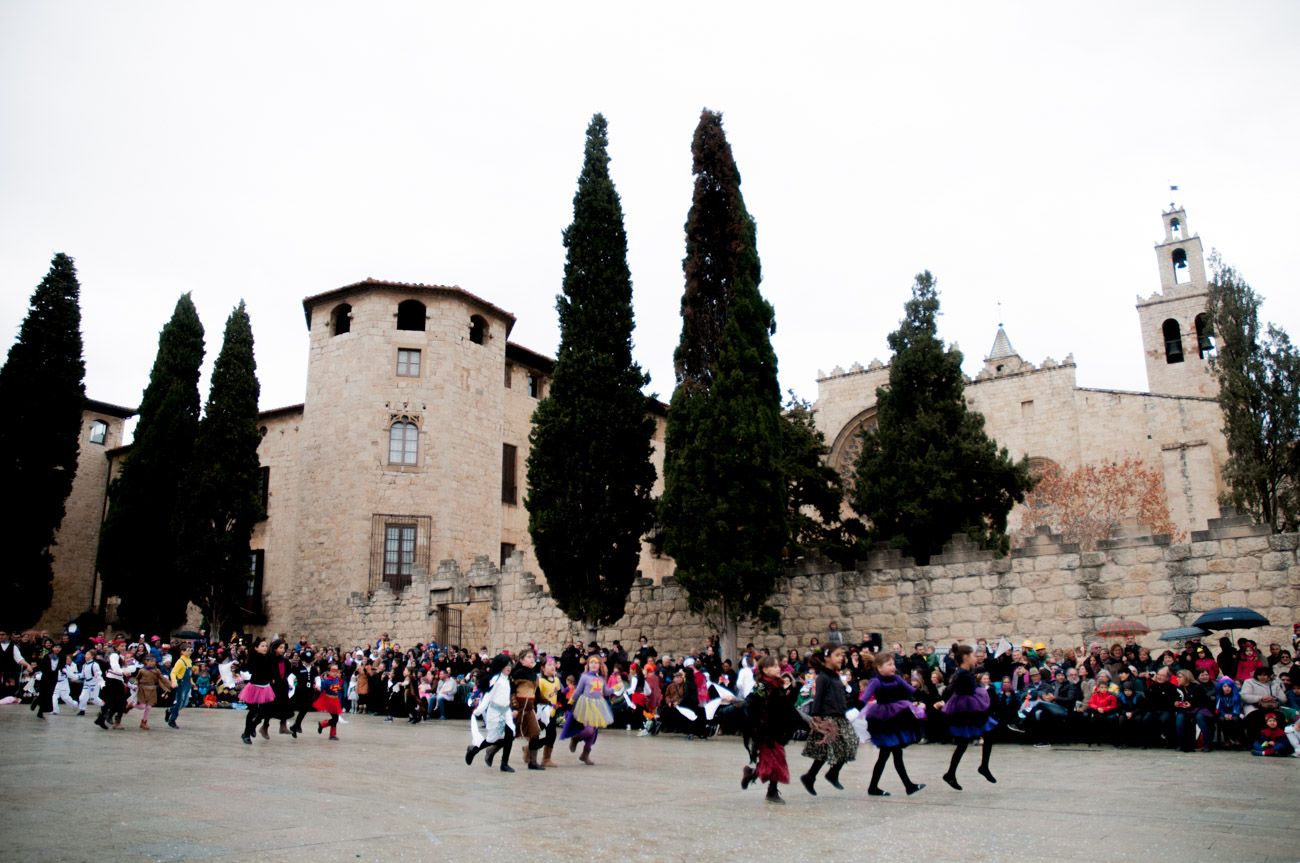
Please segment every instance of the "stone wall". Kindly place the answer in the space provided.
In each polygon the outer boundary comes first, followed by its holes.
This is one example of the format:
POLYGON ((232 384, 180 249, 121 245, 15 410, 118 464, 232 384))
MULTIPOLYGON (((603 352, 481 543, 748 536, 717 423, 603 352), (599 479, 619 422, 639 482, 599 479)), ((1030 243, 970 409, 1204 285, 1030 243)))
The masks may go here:
MULTIPOLYGON (((876 553, 850 573, 810 560, 782 581, 772 603, 782 612, 781 629, 770 633, 742 627, 739 640, 775 648, 806 645, 811 637, 823 638, 832 619, 855 639, 868 632, 881 632, 886 641, 946 643, 983 637, 1031 638, 1066 647, 1091 638, 1098 625, 1113 618, 1137 618, 1154 631, 1141 641, 1155 647, 1157 632, 1191 623, 1201 612, 1222 605, 1244 605, 1262 612, 1274 626, 1250 632, 1257 641, 1289 644, 1291 624, 1300 619, 1300 571, 1297 534, 1271 535, 1239 516, 1212 520, 1209 529, 1192 534, 1190 543, 1172 544, 1167 537, 1140 536, 1128 529, 1089 554, 1042 532, 1004 559, 971 547, 960 537, 924 568, 894 553, 876 553)), ((660 584, 641 578, 631 590, 626 617, 597 634, 603 644, 615 638, 630 646, 644 633, 660 651, 678 653, 699 647, 713 630, 703 620, 687 611, 685 592, 670 578, 660 584)), ((500 572, 488 646, 515 649, 531 640, 545 649, 583 631, 565 618, 532 574, 510 565, 500 572)))

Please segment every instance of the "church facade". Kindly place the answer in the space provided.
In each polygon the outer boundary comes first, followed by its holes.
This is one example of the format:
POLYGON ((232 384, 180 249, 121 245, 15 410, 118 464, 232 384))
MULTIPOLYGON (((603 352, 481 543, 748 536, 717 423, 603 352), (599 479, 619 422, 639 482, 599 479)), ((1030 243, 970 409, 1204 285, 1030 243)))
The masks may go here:
MULTIPOLYGON (((1165 236, 1155 247, 1161 289, 1136 301, 1149 388, 1148 393, 1078 387, 1073 356, 1032 364, 1019 356, 1000 325, 984 367, 967 383, 965 394, 970 408, 984 415, 986 431, 1015 458, 1029 457, 1032 465, 1056 464, 1067 471, 1085 465, 1136 457, 1162 473, 1171 521, 1185 534, 1203 530, 1219 513, 1219 496, 1225 490, 1220 473, 1228 453, 1210 363, 1214 343, 1207 324, 1208 285, 1201 240, 1188 230, 1186 212, 1174 206, 1162 214, 1165 236)), ((888 385, 889 367, 876 361, 819 377, 815 419, 830 446, 829 462, 848 478, 858 455, 860 431, 875 424, 876 388, 888 385)))
MULTIPOLYGON (((469 645, 490 644, 492 629, 511 629, 500 618, 502 573, 510 574, 510 601, 523 610, 542 603, 543 586, 525 574, 537 569, 527 529, 524 480, 532 412, 547 390, 554 360, 508 340, 514 315, 460 288, 368 279, 304 299, 309 356, 305 403, 261 413, 262 493, 268 517, 256 527, 243 603, 267 631, 344 643, 385 631, 406 642, 431 638, 469 645)), ((1216 516, 1226 449, 1208 361, 1212 341, 1204 324, 1206 277, 1200 239, 1187 231, 1186 213, 1174 207, 1164 214, 1165 240, 1156 246, 1161 290, 1137 301, 1151 392, 1139 393, 1078 387, 1072 358, 1033 365, 1018 357, 1001 327, 984 367, 965 389, 971 407, 984 414, 988 432, 1014 455, 1055 462, 1065 468, 1133 455, 1161 468, 1174 522, 1190 534, 1216 516)), ((55 603, 41 623, 50 629, 103 602, 93 559, 111 471, 127 451, 119 445, 129 409, 88 403, 79 471, 55 552, 55 603)), ((852 470, 860 430, 874 421, 875 389, 888 381, 888 366, 875 362, 819 378, 815 418, 830 445, 830 462, 844 473, 852 470)), ((644 546, 639 585, 660 585, 672 572, 672 562, 644 546)), ((661 493, 665 406, 651 402, 656 422, 653 454, 661 493)))

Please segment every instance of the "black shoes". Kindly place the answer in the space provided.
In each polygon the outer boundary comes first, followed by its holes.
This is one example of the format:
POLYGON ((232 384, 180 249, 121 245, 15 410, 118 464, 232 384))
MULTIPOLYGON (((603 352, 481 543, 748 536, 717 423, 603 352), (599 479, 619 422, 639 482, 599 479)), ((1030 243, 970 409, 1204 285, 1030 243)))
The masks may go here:
POLYGON ((991 773, 987 767, 982 766, 976 771, 981 775, 990 783, 996 784, 997 780, 991 773))
POLYGON ((907 795, 910 796, 918 792, 926 787, 925 783, 921 783, 919 784, 915 784, 907 788, 906 791, 907 795))
POLYGON ((800 780, 803 785, 810 795, 814 796, 818 795, 814 787, 815 777, 805 774, 800 776, 800 780))
POLYGON ((942 777, 944 782, 954 789, 960 791, 962 790, 962 786, 958 783, 955 775, 946 772, 942 777))
POLYGON ((867 793, 871 796, 883 797, 886 796, 891 796, 890 793, 879 788, 873 787, 868 789, 867 793))

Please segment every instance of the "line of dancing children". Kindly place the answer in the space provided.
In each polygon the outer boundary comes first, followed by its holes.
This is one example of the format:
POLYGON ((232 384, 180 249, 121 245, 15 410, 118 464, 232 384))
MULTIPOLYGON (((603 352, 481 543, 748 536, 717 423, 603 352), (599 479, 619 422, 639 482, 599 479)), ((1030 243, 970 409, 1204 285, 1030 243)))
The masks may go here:
POLYGON ((249 655, 248 670, 251 678, 240 692, 239 699, 248 707, 241 739, 243 743, 251 745, 255 734, 259 733, 265 739, 269 739, 269 724, 274 719, 279 721, 279 733, 296 737, 302 730, 302 722, 309 711, 325 712, 329 717, 317 722, 318 735, 329 727, 331 742, 338 742, 337 728, 342 710, 343 681, 337 663, 330 663, 327 671, 313 678, 311 655, 287 657, 287 642, 279 638, 269 644, 265 638, 257 638, 249 655))
MULTIPOLYGON (((845 688, 840 675, 846 652, 838 645, 812 658, 816 673, 815 689, 806 720, 795 708, 796 691, 791 678, 781 676, 776 658, 763 656, 755 667, 755 686, 746 699, 746 747, 750 757, 742 772, 741 789, 748 788, 755 780, 768 784, 767 802, 783 805, 778 785, 791 782, 784 747, 806 722, 810 732, 802 754, 813 762, 800 781, 808 792, 816 797, 816 779, 821 768, 830 765, 823 778, 833 787, 842 790, 839 773, 845 764, 855 759, 859 738, 849 719, 845 688)), ((878 753, 867 792, 872 796, 890 796, 879 786, 886 766, 891 759, 907 795, 915 794, 926 786, 911 780, 904 765, 903 750, 923 737, 923 727, 913 708, 914 687, 897 675, 893 657, 884 657, 877 666, 878 674, 864 691, 866 726, 878 753)), ((970 646, 954 645, 952 651, 959 668, 938 707, 942 710, 957 746, 943 781, 956 790, 962 790, 955 773, 966 750, 974 740, 984 738, 979 773, 990 783, 997 782, 988 766, 993 744, 988 735, 998 724, 990 716, 990 700, 987 690, 977 685, 973 675, 974 655, 970 646)))

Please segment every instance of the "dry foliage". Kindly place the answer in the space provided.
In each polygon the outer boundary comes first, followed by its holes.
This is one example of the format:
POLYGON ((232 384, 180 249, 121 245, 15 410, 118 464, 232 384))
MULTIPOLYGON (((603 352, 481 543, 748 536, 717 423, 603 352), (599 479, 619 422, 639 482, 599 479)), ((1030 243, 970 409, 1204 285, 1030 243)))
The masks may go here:
POLYGON ((1033 491, 1025 496, 1021 540, 1032 535, 1039 526, 1047 526, 1070 543, 1078 543, 1083 551, 1095 550, 1099 541, 1110 538, 1115 528, 1125 521, 1134 520, 1154 535, 1169 534, 1178 542, 1185 537, 1170 518, 1162 474, 1139 458, 1127 458, 1118 462, 1110 461, 1084 465, 1070 472, 1053 465, 1043 470, 1033 491))

